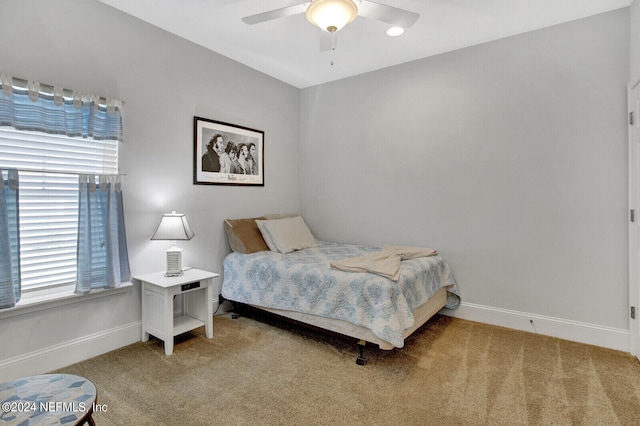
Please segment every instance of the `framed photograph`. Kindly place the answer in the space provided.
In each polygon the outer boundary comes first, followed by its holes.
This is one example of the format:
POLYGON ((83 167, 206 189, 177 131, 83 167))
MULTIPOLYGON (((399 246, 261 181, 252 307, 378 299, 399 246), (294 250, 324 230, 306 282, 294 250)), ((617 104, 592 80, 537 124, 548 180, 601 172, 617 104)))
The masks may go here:
POLYGON ((240 126, 198 117, 194 117, 194 184, 247 185, 264 186, 264 132, 240 126))

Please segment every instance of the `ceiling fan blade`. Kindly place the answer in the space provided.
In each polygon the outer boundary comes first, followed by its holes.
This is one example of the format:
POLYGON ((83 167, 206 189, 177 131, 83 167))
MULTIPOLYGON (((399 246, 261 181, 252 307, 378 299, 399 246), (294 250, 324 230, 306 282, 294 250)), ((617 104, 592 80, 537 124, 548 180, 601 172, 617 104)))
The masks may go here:
POLYGON ((360 16, 388 23, 394 26, 398 26, 406 29, 412 26, 416 22, 420 15, 417 13, 373 2, 374 1, 363 0, 358 8, 360 16))
POLYGON ((305 2, 300 4, 282 8, 276 9, 269 11, 253 15, 247 16, 242 18, 242 21, 250 25, 252 25, 272 20, 305 12, 309 2, 305 2))

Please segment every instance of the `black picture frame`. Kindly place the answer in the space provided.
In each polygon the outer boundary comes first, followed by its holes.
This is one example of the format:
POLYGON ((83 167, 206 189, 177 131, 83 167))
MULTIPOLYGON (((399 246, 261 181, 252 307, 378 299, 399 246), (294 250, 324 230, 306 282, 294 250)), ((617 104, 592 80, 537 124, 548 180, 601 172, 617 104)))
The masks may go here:
POLYGON ((200 117, 194 116, 193 183, 205 185, 233 185, 264 186, 264 132, 246 127, 200 117))

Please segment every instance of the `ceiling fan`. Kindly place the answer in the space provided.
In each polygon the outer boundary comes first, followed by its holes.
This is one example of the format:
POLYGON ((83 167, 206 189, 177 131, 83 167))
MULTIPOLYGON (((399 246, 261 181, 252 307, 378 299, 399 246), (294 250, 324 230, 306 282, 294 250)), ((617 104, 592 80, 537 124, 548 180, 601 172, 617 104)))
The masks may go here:
POLYGON ((325 40, 320 50, 336 49, 334 34, 359 16, 387 23, 391 26, 387 32, 388 35, 394 36, 402 34, 405 30, 414 24, 420 15, 417 13, 374 2, 369 0, 312 0, 312 1, 260 13, 242 18, 245 23, 252 25, 293 15, 305 13, 309 22, 317 26, 325 32, 332 35, 329 49, 325 40))

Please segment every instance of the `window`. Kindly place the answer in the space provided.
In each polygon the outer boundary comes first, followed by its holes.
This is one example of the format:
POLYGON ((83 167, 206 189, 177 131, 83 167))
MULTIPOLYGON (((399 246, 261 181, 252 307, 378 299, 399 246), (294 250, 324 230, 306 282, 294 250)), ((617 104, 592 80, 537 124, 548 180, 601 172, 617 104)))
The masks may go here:
POLYGON ((118 141, 114 139, 98 140, 16 130, 8 127, 0 127, 0 166, 4 168, 13 167, 19 169, 20 189, 19 195, 20 253, 22 291, 24 292, 76 283, 76 272, 78 213, 78 174, 118 174, 118 141))
POLYGON ((131 278, 128 257, 120 176, 118 172, 118 144, 123 141, 122 101, 15 78, 0 73, 0 168, 8 168, 8 177, 1 203, 0 238, 0 261, 3 265, 0 286, 0 310, 30 308, 37 305, 88 294, 94 290, 114 289, 127 284, 131 278), (71 293, 67 284, 76 285, 71 293), (29 297, 21 303, 29 291, 29 297))

